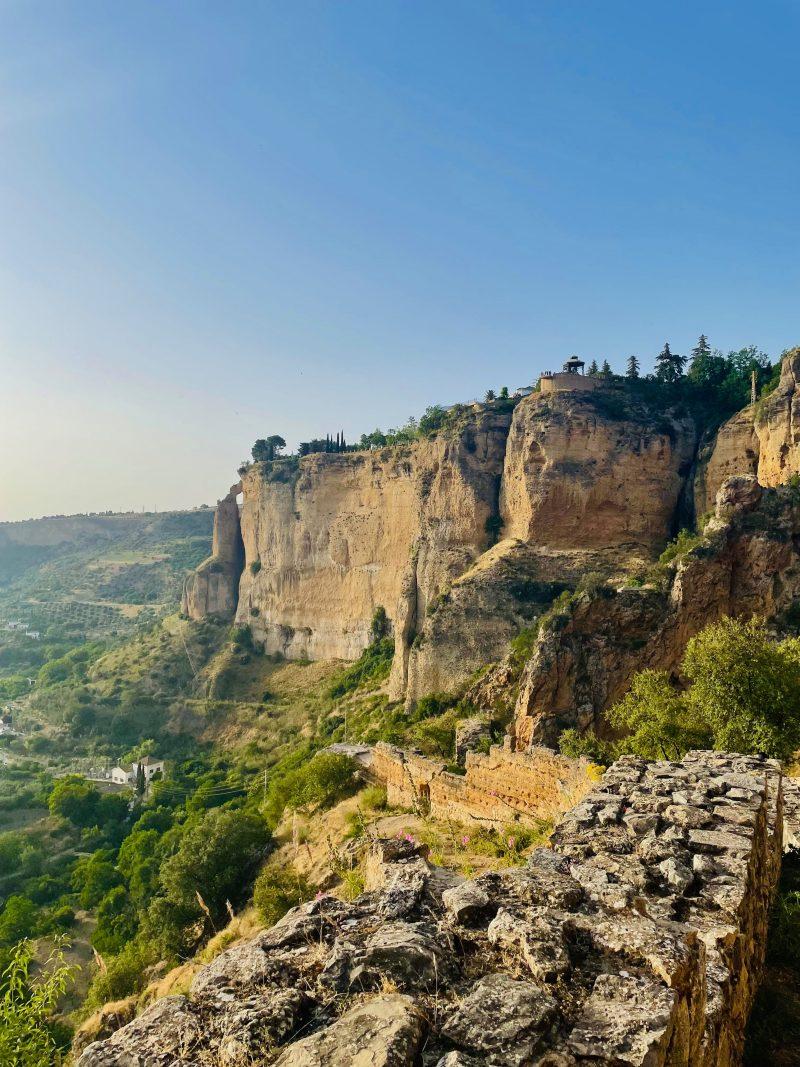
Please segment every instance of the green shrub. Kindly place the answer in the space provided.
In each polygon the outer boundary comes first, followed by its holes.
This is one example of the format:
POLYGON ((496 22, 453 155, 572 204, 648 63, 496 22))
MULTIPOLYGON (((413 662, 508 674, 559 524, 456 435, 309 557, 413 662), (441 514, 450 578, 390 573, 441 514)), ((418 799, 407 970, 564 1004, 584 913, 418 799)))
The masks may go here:
POLYGON ((250 568, 252 575, 256 575, 260 572, 262 565, 260 559, 256 559, 251 563, 250 568))
POLYGON ((337 699, 369 683, 374 686, 389 676, 394 653, 394 643, 391 638, 385 637, 371 643, 364 651, 356 662, 342 672, 331 685, 328 691, 329 698, 337 699))
POLYGON ((377 784, 373 784, 368 786, 362 791, 360 799, 365 808, 373 811, 384 810, 387 806, 387 792, 384 786, 377 784))
POLYGON ((613 745, 600 739, 592 732, 581 734, 577 729, 565 729, 558 738, 559 750, 562 754, 574 759, 585 758, 601 766, 606 766, 615 759, 613 745))
POLYGON ((389 630, 389 621, 388 616, 384 607, 380 605, 376 607, 371 621, 370 628, 370 643, 374 644, 387 637, 389 630))
POLYGON ((260 917, 267 926, 272 926, 292 908, 313 896, 313 888, 303 875, 293 867, 279 867, 275 864, 263 867, 256 879, 253 892, 253 900, 260 917))
POLYGON ((280 776, 274 776, 269 785, 266 804, 266 815, 273 825, 277 823, 286 808, 300 809, 327 808, 354 792, 358 784, 356 775, 357 765, 350 757, 330 752, 318 752, 312 759, 280 776))
POLYGON ((158 952, 154 944, 149 938, 142 936, 127 943, 117 955, 104 957, 105 969, 96 974, 89 988, 85 1006, 87 1010, 96 1010, 108 1002, 122 999, 143 990, 148 981, 147 968, 151 967, 158 959, 158 952))
POLYGON ((509 649, 509 656, 512 667, 517 671, 521 671, 525 664, 531 658, 539 632, 539 625, 522 629, 516 637, 512 639, 509 649))

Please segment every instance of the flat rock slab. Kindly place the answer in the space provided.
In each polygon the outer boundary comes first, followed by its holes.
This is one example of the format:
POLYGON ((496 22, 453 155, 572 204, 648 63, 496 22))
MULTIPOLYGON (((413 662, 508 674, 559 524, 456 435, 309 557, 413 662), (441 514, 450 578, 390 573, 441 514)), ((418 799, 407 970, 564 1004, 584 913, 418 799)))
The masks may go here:
POLYGON ((351 1009, 326 1029, 294 1043, 287 1047, 276 1063, 274 1067, 406 1067, 413 1062, 422 1042, 424 1031, 423 1017, 415 1008, 412 998, 401 995, 386 995, 372 998, 351 1009))

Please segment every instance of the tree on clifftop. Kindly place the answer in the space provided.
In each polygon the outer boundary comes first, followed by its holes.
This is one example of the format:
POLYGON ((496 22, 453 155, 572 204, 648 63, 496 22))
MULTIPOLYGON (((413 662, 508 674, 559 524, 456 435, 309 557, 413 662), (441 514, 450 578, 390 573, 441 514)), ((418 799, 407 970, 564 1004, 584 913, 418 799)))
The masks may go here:
POLYGON ((671 351, 669 343, 665 342, 664 347, 657 357, 655 375, 658 380, 667 384, 675 384, 682 376, 684 367, 687 361, 685 357, 671 351))
POLYGON ((599 372, 597 361, 596 359, 593 359, 590 364, 587 371, 588 375, 592 376, 596 376, 599 372))
POLYGON ((633 354, 628 357, 626 371, 626 377, 630 379, 635 379, 639 378, 640 365, 637 357, 633 354))
POLYGON ((286 441, 279 435, 272 435, 265 439, 257 439, 252 449, 252 454, 254 462, 262 462, 274 460, 286 446, 286 441))

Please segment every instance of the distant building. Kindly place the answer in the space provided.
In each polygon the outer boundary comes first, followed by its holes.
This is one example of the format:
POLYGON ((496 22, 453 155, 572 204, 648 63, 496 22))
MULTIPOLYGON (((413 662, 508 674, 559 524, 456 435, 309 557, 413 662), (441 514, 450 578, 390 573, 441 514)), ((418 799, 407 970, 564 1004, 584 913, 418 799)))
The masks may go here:
POLYGON ((529 396, 535 391, 535 386, 524 386, 516 389, 512 396, 522 398, 529 396))
POLYGON ((115 783, 124 785, 136 783, 140 766, 143 768, 145 783, 149 784, 158 773, 163 776, 165 763, 148 756, 125 767, 119 765, 112 768, 110 776, 115 783))
POLYGON ((35 640, 39 640, 41 635, 40 631, 32 630, 25 630, 25 636, 31 638, 35 640))

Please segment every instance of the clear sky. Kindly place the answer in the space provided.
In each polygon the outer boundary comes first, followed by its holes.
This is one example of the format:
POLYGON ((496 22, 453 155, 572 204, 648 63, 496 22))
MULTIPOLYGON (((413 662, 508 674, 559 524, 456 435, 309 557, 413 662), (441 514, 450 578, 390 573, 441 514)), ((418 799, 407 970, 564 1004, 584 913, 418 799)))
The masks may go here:
POLYGON ((574 352, 621 368, 632 351, 647 369, 665 339, 685 353, 702 330, 722 349, 755 343, 773 355, 800 341, 800 7, 795 0, 715 3, 425 0, 262 1, 0 0, 0 520, 86 510, 193 506, 223 496, 255 437, 280 432, 290 443, 343 428, 349 440, 370 428, 396 425, 433 403, 470 399, 491 387, 524 385, 574 352))

